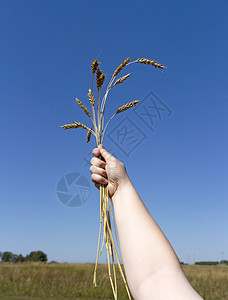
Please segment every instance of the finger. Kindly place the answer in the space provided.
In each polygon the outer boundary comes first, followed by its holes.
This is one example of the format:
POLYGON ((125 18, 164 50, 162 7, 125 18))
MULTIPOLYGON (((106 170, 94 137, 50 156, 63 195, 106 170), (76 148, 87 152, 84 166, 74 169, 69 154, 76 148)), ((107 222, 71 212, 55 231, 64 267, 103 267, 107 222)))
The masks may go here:
POLYGON ((93 174, 97 174, 103 177, 107 178, 107 174, 105 170, 102 168, 100 168, 94 165, 93 164, 90 168, 90 172, 93 174))
POLYGON ((97 174, 93 174, 91 175, 91 179, 94 183, 98 184, 96 183, 101 184, 108 184, 108 180, 105 178, 97 174))
POLYGON ((112 161, 116 158, 113 156, 105 149, 104 148, 102 144, 100 144, 98 148, 98 151, 99 149, 102 156, 105 160, 107 162, 108 162, 112 161))
POLYGON ((96 188, 100 189, 100 184, 96 183, 94 183, 96 188))
POLYGON ((99 155, 100 157, 100 150, 98 148, 94 148, 92 151, 92 153, 93 155, 98 157, 99 155))
POLYGON ((97 167, 105 169, 106 163, 100 159, 96 157, 93 157, 90 161, 91 165, 93 165, 97 167))

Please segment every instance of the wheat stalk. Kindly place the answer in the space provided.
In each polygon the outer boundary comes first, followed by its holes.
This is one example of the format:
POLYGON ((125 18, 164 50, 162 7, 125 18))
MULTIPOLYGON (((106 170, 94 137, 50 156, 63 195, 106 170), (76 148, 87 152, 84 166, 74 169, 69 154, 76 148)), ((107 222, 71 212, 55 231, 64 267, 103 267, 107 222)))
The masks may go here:
MULTIPOLYGON (((86 137, 87 143, 90 141, 92 133, 95 137, 98 145, 102 143, 106 129, 113 117, 135 106, 141 101, 135 100, 119 107, 115 113, 104 126, 104 116, 106 100, 111 89, 115 86, 125 81, 131 75, 129 73, 116 80, 116 77, 123 69, 131 64, 136 63, 148 64, 160 69, 166 68, 155 61, 144 58, 140 58, 134 61, 130 62, 130 57, 124 60, 115 70, 107 86, 106 90, 101 103, 101 89, 105 80, 105 76, 99 67, 99 62, 94 59, 91 66, 92 72, 91 89, 89 89, 88 96, 92 111, 92 119, 89 111, 83 103, 76 98, 77 103, 80 107, 92 121, 92 127, 90 128, 79 122, 75 122, 61 126, 64 130, 69 129, 82 128, 87 130, 87 135, 86 137), (96 100, 93 91, 93 78, 96 73, 97 99, 97 106, 95 112, 95 104, 96 100), (94 126, 94 132, 92 129, 94 126)), ((96 287, 97 285, 96 277, 97 273, 98 259, 103 250, 104 244, 106 245, 108 264, 108 275, 115 300, 117 300, 117 285, 115 265, 115 260, 116 258, 117 265, 125 286, 129 300, 131 299, 131 295, 120 263, 112 233, 111 219, 113 225, 117 243, 118 243, 111 201, 109 197, 108 186, 106 185, 100 185, 100 224, 98 242, 96 262, 95 265, 93 282, 96 287), (103 230, 103 235, 102 246, 101 243, 101 234, 103 230), (112 269, 110 268, 112 263, 112 269)))

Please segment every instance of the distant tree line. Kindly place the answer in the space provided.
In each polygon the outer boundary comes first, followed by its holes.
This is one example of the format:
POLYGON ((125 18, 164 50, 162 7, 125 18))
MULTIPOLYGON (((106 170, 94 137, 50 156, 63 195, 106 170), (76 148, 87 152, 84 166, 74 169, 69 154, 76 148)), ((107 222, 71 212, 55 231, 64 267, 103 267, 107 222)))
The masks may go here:
POLYGON ((24 256, 21 254, 18 255, 8 251, 4 252, 0 252, 0 258, 2 262, 9 262, 13 263, 24 262, 47 262, 47 255, 43 252, 39 250, 40 251, 33 251, 29 254, 25 256, 24 256))
POLYGON ((228 260, 221 260, 220 262, 216 261, 205 261, 195 262, 196 265, 214 265, 223 264, 228 265, 228 260))

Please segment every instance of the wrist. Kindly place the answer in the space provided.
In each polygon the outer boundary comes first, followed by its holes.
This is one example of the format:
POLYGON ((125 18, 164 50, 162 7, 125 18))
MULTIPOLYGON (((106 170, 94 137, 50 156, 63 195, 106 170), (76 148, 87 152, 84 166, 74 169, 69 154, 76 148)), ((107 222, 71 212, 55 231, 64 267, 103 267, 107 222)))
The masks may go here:
MULTIPOLYGON (((126 176, 123 178, 122 179, 118 184, 117 190, 116 191, 112 197, 113 198, 111 198, 114 206, 115 202, 119 201, 122 196, 125 192, 125 190, 127 190, 132 184, 130 179, 126 173, 126 176)), ((122 198, 121 202, 123 200, 122 198)))

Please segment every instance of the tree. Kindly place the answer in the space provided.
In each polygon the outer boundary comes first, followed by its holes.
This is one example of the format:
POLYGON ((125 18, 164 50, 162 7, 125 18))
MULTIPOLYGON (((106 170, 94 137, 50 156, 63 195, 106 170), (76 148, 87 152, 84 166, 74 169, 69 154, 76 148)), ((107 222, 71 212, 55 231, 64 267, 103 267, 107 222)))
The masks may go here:
POLYGON ((25 260, 25 256, 24 258, 22 254, 21 254, 17 256, 16 261, 17 262, 24 262, 25 260))
POLYGON ((219 262, 211 261, 202 261, 200 262, 195 262, 196 265, 217 265, 218 263, 219 262))
POLYGON ((15 263, 17 259, 17 255, 12 253, 13 252, 5 251, 7 252, 3 252, 1 258, 2 258, 2 262, 11 262, 15 263))
POLYGON ((25 257, 21 254, 18 255, 13 253, 9 251, 5 251, 7 252, 0 252, 0 257, 2 262, 8 262, 15 263, 28 261, 35 262, 47 262, 47 256, 44 252, 40 251, 34 251, 29 254, 25 257))
POLYGON ((47 262, 47 256, 44 252, 40 251, 32 251, 30 254, 25 257, 25 261, 40 262, 47 262))

